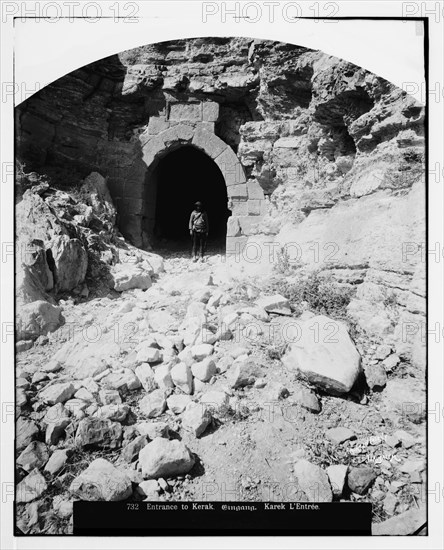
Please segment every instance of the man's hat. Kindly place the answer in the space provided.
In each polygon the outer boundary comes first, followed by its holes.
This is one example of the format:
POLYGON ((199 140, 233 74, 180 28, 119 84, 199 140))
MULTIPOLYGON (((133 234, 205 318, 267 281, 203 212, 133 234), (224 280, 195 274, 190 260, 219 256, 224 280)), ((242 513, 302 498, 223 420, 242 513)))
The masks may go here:
POLYGON ((195 206, 202 206, 202 203, 199 201, 198 200, 195 204, 195 206))

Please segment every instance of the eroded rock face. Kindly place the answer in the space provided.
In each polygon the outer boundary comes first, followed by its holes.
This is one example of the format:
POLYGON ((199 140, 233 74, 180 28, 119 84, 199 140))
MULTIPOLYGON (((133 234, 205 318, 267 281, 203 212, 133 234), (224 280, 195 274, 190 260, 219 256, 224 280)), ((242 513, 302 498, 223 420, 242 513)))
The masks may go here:
MULTIPOLYGON (((337 277, 354 279, 359 291, 349 306, 349 315, 369 334, 391 342, 399 356, 423 367, 426 359, 421 339, 425 306, 425 274, 421 243, 425 242, 424 110, 421 104, 385 80, 344 60, 289 44, 245 38, 197 38, 143 46, 97 62, 77 70, 43 89, 19 106, 21 132, 18 153, 29 166, 42 173, 55 174, 62 166, 70 171, 63 183, 74 186, 85 177, 86 207, 75 213, 78 222, 89 228, 105 217, 112 226, 118 213, 120 231, 136 246, 148 248, 152 244, 155 200, 154 185, 146 181, 147 169, 164 153, 182 144, 202 149, 223 170, 231 214, 227 224, 226 252, 239 254, 254 249, 254 261, 246 261, 245 272, 269 274, 277 263, 277 251, 288 245, 289 259, 309 269, 324 269, 337 277)), ((26 292, 38 300, 54 283, 42 257, 34 262, 41 284, 28 284, 26 292)), ((116 288, 148 288, 151 283, 136 264, 115 282, 116 288)), ((39 212, 44 220, 56 216, 41 199, 33 217, 40 229, 33 238, 47 240, 48 227, 37 222, 39 212)), ((74 238, 64 226, 57 226, 56 239, 74 238)), ((195 343, 194 327, 190 327, 187 345, 195 343)))

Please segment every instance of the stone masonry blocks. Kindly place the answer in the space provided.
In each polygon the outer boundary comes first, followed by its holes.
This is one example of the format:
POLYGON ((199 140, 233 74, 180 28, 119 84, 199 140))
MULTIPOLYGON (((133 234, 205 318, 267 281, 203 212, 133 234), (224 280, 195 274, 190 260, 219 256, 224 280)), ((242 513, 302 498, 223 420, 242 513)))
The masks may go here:
POLYGON ((215 160, 223 174, 226 182, 227 188, 241 184, 245 184, 246 181, 243 169, 238 158, 231 148, 227 146, 225 149, 215 160))
POLYGON ((257 180, 253 179, 249 179, 247 182, 248 194, 248 198, 251 199, 255 199, 262 200, 264 199, 264 195, 262 187, 260 185, 257 180))
POLYGON ((198 148, 206 152, 211 158, 216 159, 227 147, 226 143, 216 136, 208 132, 201 127, 198 127, 195 131, 193 137, 192 144, 198 148))
POLYGON ((240 184, 236 185, 232 185, 228 187, 227 188, 228 197, 231 198, 246 199, 247 197, 247 188, 246 184, 240 184))
POLYGON ((202 105, 202 120, 206 122, 216 122, 219 116, 219 104, 215 102, 209 102, 204 102, 202 105))

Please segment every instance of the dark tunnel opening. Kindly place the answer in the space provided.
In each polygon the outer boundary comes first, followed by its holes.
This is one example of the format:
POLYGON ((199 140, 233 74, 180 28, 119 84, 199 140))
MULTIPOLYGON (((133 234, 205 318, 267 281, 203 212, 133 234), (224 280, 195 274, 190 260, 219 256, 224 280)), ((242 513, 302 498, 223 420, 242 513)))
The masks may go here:
POLYGON ((169 153, 160 160, 151 175, 149 185, 156 185, 156 197, 155 218, 153 234, 155 248, 186 249, 191 246, 191 241, 188 226, 190 216, 196 201, 201 201, 208 215, 209 227, 207 250, 214 252, 225 252, 225 245, 227 220, 231 213, 227 208, 227 193, 225 181, 222 173, 214 161, 204 153, 191 146, 184 146, 169 153))

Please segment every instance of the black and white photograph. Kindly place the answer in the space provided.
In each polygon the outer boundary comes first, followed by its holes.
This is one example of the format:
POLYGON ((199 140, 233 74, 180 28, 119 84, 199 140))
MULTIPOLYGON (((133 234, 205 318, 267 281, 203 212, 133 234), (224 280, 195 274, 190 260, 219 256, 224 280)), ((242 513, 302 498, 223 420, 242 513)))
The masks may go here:
MULTIPOLYGON (((350 16, 351 3, 299 3, 277 3, 273 21, 260 28, 246 22, 254 17, 271 2, 229 3, 237 18, 220 2, 123 2, 112 33, 100 35, 101 25, 112 25, 107 1, 98 19, 82 32, 88 14, 43 24, 56 13, 49 9, 37 26, 7 2, 14 21, 13 170, 1 187, 11 200, 8 213, 13 233, 12 277, 2 277, 12 303, 9 361, 1 361, 13 381, 2 407, 14 439, 1 445, 15 473, 2 481, 11 482, 8 523, 17 548, 43 542, 38 537, 75 537, 225 535, 319 536, 326 549, 351 536, 367 537, 381 548, 425 548, 442 496, 442 398, 442 320, 442 205, 442 150, 430 141, 430 128, 442 133, 442 117, 429 113, 429 91, 442 115, 442 82, 429 80, 431 18, 416 3, 387 2, 398 9, 350 16), (52 76, 17 96, 27 64, 44 71, 45 57, 31 63, 25 56, 38 36, 69 27, 62 50, 73 55, 80 44, 105 43, 65 68, 51 60, 52 76), (173 13, 186 3, 199 22, 195 30, 173 13), (264 33, 281 17, 283 27, 300 18, 279 40, 264 33), (135 9, 136 22, 126 24, 128 4, 135 9), (134 28, 132 47, 118 47, 134 28), (360 66, 352 44, 366 53, 360 66), (377 69, 378 55, 393 74, 377 69), (434 227, 429 229, 430 209, 435 208, 434 227), (416 537, 409 547, 401 542, 405 536, 416 537), (349 46, 336 54, 341 39, 349 46), (436 302, 431 316, 426 301, 436 302)), ((64 57, 50 33, 54 60, 64 57)))

